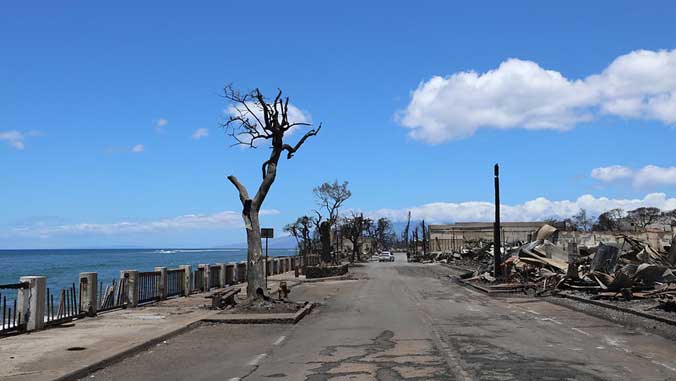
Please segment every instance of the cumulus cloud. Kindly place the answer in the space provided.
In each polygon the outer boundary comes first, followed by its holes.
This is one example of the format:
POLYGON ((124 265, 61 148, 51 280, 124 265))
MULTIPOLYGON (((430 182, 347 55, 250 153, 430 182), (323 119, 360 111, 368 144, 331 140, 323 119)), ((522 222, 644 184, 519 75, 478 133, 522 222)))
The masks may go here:
POLYGON ((667 124, 676 124, 676 50, 647 51, 638 50, 617 58, 600 73, 591 75, 583 79, 569 79, 558 71, 545 69, 535 62, 511 58, 501 63, 498 68, 484 73, 469 71, 455 73, 445 77, 436 76, 421 84, 412 93, 408 106, 398 114, 397 118, 402 125, 410 130, 409 134, 412 138, 431 143, 440 143, 448 140, 470 136, 480 128, 546 130, 565 130, 573 128, 578 123, 591 120, 603 114, 632 118, 657 120, 667 124))
POLYGON ((591 171, 591 177, 598 180, 605 182, 610 182, 630 178, 633 174, 633 170, 627 167, 618 165, 603 167, 596 168, 591 171))
POLYGON ((652 165, 647 165, 637 170, 632 169, 628 167, 617 165, 612 166, 595 168, 591 172, 591 177, 600 181, 608 183, 626 179, 631 179, 634 186, 639 187, 644 187, 660 185, 676 185, 676 167, 663 167, 652 165))
POLYGON ((634 179, 634 184, 639 187, 643 186, 660 185, 676 185, 676 167, 661 167, 653 165, 647 165, 636 172, 634 179))
POLYGON ((192 139, 198 140, 202 138, 206 137, 210 134, 209 133, 208 129, 204 128, 198 128, 198 129, 194 131, 192 135, 192 139))
MULTIPOLYGON (((62 225, 50 225, 38 224, 13 228, 5 232, 5 236, 49 237, 54 235, 71 234, 95 234, 110 235, 136 233, 151 233, 169 231, 181 231, 197 229, 230 229, 241 228, 243 224, 240 212, 227 211, 211 214, 190 214, 152 221, 128 221, 102 224, 92 223, 86 223, 62 225)), ((260 215, 275 215, 280 213, 277 209, 260 210, 260 215)))
POLYGON ((18 150, 23 150, 25 147, 25 138, 32 136, 38 136, 42 134, 38 131, 30 131, 26 133, 14 130, 8 131, 0 131, 0 141, 4 141, 12 147, 18 150))
MULTIPOLYGON (((591 215, 598 215, 610 209, 619 208, 630 210, 645 206, 657 207, 663 210, 669 210, 676 209, 676 198, 669 198, 663 193, 652 193, 647 195, 642 199, 613 199, 588 195, 581 196, 575 200, 565 200, 553 201, 543 197, 528 201, 521 204, 511 205, 501 204, 501 216, 504 221, 537 221, 549 218, 567 218, 577 213, 581 209, 586 209, 591 215)), ((494 204, 490 202, 471 201, 467 202, 455 203, 438 202, 400 209, 380 209, 366 213, 370 218, 385 217, 401 222, 406 221, 408 212, 411 211, 412 219, 424 219, 431 223, 465 222, 469 221, 486 222, 493 221, 494 215, 494 204)))
MULTIPOLYGON (((256 125, 259 132, 263 134, 263 129, 257 121, 256 119, 263 121, 263 110, 253 102, 247 102, 248 108, 254 113, 255 117, 248 114, 247 109, 243 106, 230 105, 225 111, 227 115, 234 116, 247 115, 249 121, 252 125, 256 125)), ((312 119, 310 114, 300 109, 292 104, 288 104, 288 122, 292 124, 295 123, 312 123, 312 119)), ((237 137, 244 142, 249 142, 251 137, 246 134, 242 134, 237 137)), ((303 126, 295 126, 286 132, 285 136, 290 135, 303 126)), ((260 144, 262 141, 256 141, 255 145, 260 144)))
POLYGON ((143 144, 136 144, 131 148, 131 152, 134 153, 139 153, 144 152, 144 148, 145 149, 143 144))

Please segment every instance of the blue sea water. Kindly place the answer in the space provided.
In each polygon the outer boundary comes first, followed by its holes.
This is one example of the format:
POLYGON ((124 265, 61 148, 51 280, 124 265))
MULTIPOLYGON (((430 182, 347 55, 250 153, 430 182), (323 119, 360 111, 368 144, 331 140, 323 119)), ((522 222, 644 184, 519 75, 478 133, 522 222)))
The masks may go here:
MULTIPOLYGON (((119 279, 120 270, 152 271, 154 267, 161 266, 172 268, 176 268, 180 265, 190 265, 222 263, 241 261, 246 259, 246 249, 78 249, 72 250, 68 249, 46 250, 0 250, 0 284, 18 283, 20 276, 38 275, 47 276, 47 286, 56 293, 62 288, 71 286, 73 283, 78 284, 78 277, 80 272, 97 272, 99 281, 109 284, 114 279, 119 279)), ((284 256, 297 254, 295 249, 269 249, 269 256, 284 256)), ((8 295, 12 293, 3 292, 8 295)))

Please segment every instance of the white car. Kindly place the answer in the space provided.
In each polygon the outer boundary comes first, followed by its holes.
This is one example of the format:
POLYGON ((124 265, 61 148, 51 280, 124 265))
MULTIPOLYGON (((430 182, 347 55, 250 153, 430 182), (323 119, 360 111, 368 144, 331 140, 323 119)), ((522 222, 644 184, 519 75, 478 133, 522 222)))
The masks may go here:
POLYGON ((383 251, 379 256, 379 262, 393 262, 395 261, 395 257, 388 251, 383 251))

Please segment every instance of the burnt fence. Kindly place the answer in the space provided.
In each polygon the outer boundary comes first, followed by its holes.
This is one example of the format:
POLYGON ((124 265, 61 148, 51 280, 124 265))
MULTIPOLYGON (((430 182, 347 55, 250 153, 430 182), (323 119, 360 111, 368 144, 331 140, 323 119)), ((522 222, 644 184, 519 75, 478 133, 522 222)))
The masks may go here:
POLYGON ((127 302, 127 278, 123 278, 118 280, 113 280, 110 284, 106 284, 104 288, 104 282, 99 282, 97 300, 97 312, 103 312, 125 307, 127 302))
POLYGON ((79 307, 80 305, 79 295, 81 294, 76 288, 74 282, 71 287, 61 289, 56 297, 50 288, 46 288, 46 294, 45 325, 57 325, 71 321, 84 315, 81 312, 79 307))
POLYGON ((29 286, 27 282, 20 282, 20 283, 0 285, 0 300, 2 311, 1 309, 0 335, 8 334, 20 331, 25 327, 25 323, 22 318, 21 312, 17 311, 17 291, 20 289, 25 289, 29 286), (9 307, 8 304, 8 295, 9 297, 9 307))

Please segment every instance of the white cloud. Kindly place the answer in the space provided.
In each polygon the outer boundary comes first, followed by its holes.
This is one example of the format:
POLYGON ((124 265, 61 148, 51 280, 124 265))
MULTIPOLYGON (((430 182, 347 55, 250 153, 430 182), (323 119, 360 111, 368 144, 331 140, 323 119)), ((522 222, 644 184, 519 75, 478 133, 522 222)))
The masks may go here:
POLYGON ((192 139, 198 140, 202 138, 206 137, 210 134, 209 133, 208 129, 204 128, 197 128, 192 135, 192 139))
POLYGON ((21 132, 17 131, 7 131, 3 132, 0 132, 0 140, 4 140, 11 146, 19 150, 21 150, 25 148, 24 140, 24 136, 21 132))
POLYGON ((144 148, 145 149, 143 144, 136 144, 131 148, 131 152, 134 153, 139 153, 144 152, 144 148))
POLYGON ((614 166, 594 168, 591 172, 591 177, 598 180, 608 183, 626 179, 631 179, 634 187, 646 187, 660 185, 676 185, 676 167, 661 167, 653 165, 647 165, 637 170, 632 169, 624 166, 614 165, 614 166))
MULTIPOLYGON (((597 215, 614 208, 629 210, 644 206, 651 206, 666 210, 676 209, 676 198, 669 198, 663 193, 652 193, 647 195, 642 199, 611 199, 604 197, 595 197, 591 195, 584 195, 574 200, 567 200, 553 201, 542 197, 519 204, 513 205, 501 204, 501 218, 505 221, 536 221, 548 218, 568 218, 575 214, 581 209, 586 209, 591 215, 597 215)), ((431 223, 487 221, 494 221, 494 204, 490 202, 470 201, 468 202, 454 203, 438 202, 400 209, 381 209, 366 213, 371 217, 387 217, 395 221, 406 221, 408 212, 411 211, 412 219, 423 219, 431 223)))
MULTIPOLYGON (((138 222, 127 221, 115 223, 100 224, 94 223, 86 223, 63 225, 44 225, 40 224, 10 229, 2 235, 9 236, 49 237, 54 235, 69 234, 97 234, 110 235, 136 233, 150 233, 168 231, 182 231, 196 229, 233 229, 243 227, 241 212, 224 211, 219 213, 209 214, 191 214, 152 221, 138 222)), ((276 215, 280 213, 277 209, 260 210, 260 215, 276 215)))
POLYGON ((25 141, 26 137, 37 136, 43 135, 38 131, 30 131, 26 133, 14 130, 8 131, 0 131, 0 141, 4 141, 12 147, 19 150, 23 150, 25 147, 25 141))
MULTIPOLYGON (((243 106, 230 105, 226 111, 226 114, 233 116, 246 115, 250 123, 257 126, 260 133, 263 133, 263 129, 257 121, 256 119, 263 121, 263 114, 262 109, 252 102, 246 102, 249 109, 254 113, 255 117, 251 117, 247 112, 247 109, 243 106)), ((288 119, 289 123, 311 123, 312 119, 310 114, 303 111, 294 105, 289 103, 288 108, 288 119)), ((302 126, 293 126, 284 136, 293 134, 298 129, 302 126)), ((242 141, 247 142, 251 139, 247 134, 242 134, 238 136, 242 141)), ((261 144, 260 140, 254 143, 256 145, 261 144)))
POLYGON ((161 118, 160 118, 153 123, 154 127, 157 132, 162 132, 165 126, 168 125, 169 121, 167 119, 161 118))
POLYGON ((633 174, 633 170, 627 167, 618 165, 603 167, 596 168, 591 171, 591 177, 598 180, 605 182, 610 182, 630 178, 633 174))
POLYGON ((410 137, 430 143, 439 143, 452 139, 470 136, 481 128, 509 129, 513 128, 561 130, 571 129, 578 123, 591 120, 602 114, 656 120, 669 124, 676 124, 676 50, 649 51, 641 50, 618 57, 600 73, 581 79, 568 79, 557 71, 544 69, 535 62, 511 58, 505 61, 496 69, 483 73, 471 71, 459 72, 446 77, 436 76, 421 84, 412 93, 408 106, 398 114, 398 120, 404 127, 410 128, 410 137))
POLYGON ((634 178, 634 184, 639 187, 655 185, 676 185, 676 167, 660 167, 652 165, 648 165, 638 170, 634 178))

